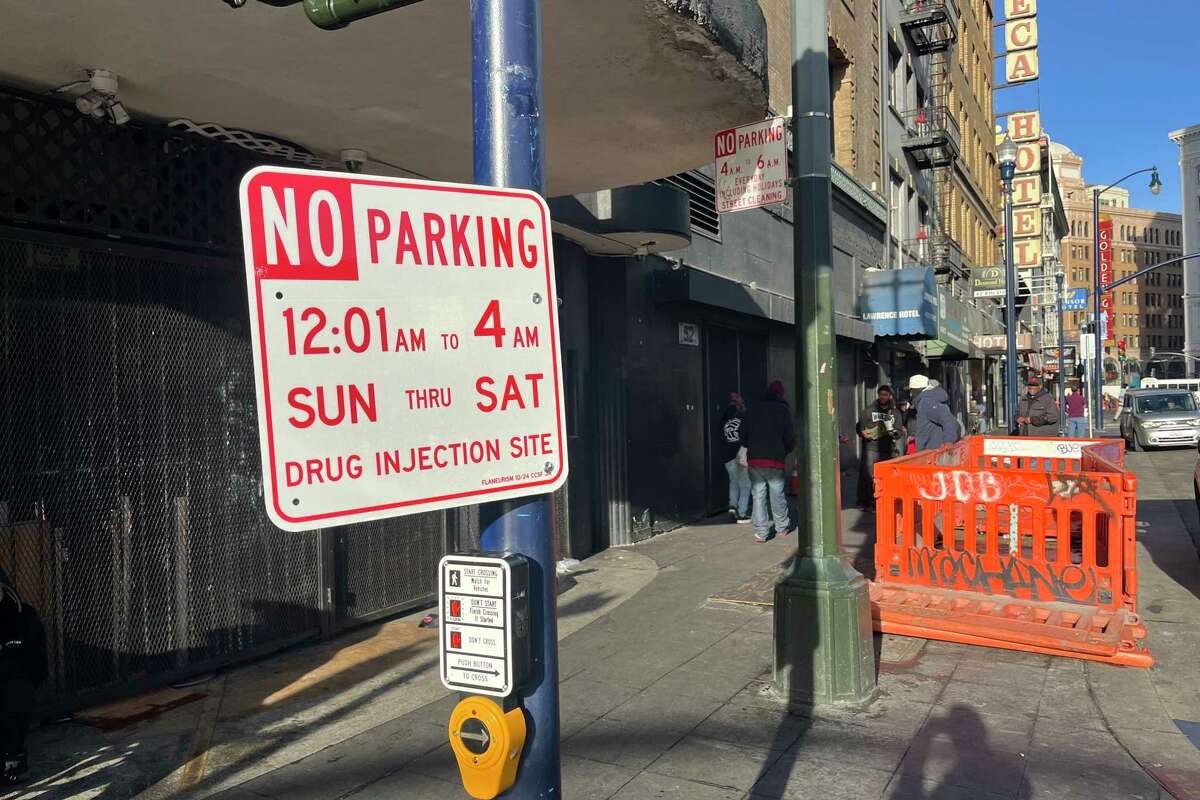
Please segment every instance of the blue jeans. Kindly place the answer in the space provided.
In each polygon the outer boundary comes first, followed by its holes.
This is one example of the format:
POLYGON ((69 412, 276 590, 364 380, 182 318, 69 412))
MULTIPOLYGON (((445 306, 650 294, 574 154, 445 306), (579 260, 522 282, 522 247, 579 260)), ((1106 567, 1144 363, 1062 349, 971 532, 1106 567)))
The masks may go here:
POLYGON ((751 483, 747 467, 739 465, 736 457, 724 463, 729 477, 729 508, 736 511, 738 518, 744 518, 748 515, 751 498, 751 483))
POLYGON ((1067 435, 1070 438, 1086 438, 1087 426, 1087 419, 1084 417, 1072 417, 1067 420, 1068 424, 1067 435))
POLYGON ((749 470, 753 499, 752 522, 756 537, 762 540, 768 539, 772 516, 776 532, 781 535, 787 533, 791 526, 785 490, 784 470, 780 469, 757 467, 751 466, 749 470))

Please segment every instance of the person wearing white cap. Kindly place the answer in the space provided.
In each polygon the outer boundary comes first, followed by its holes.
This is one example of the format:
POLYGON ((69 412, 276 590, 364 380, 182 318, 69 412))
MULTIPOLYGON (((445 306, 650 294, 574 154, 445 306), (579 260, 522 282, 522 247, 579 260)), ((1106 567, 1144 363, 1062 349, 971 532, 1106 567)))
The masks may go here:
POLYGON ((933 449, 958 441, 961 435, 961 427, 949 408, 947 391, 924 375, 915 375, 910 378, 909 387, 914 396, 913 405, 916 411, 915 418, 915 429, 910 426, 909 433, 915 432, 917 451, 933 449))

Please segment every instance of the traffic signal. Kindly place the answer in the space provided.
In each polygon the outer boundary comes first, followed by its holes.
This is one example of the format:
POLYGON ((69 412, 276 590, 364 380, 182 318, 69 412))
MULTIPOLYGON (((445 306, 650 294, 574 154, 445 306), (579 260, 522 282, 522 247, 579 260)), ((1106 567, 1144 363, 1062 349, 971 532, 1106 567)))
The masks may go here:
POLYGON ((1126 341, 1122 339, 1118 341, 1118 347, 1119 359, 1123 361, 1126 360, 1126 341))

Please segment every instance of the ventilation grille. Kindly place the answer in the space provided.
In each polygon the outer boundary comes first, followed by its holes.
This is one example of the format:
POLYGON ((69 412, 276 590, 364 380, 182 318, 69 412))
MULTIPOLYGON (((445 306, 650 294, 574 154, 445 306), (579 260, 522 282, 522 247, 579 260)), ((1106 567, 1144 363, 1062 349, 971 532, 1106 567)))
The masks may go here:
POLYGON ((691 231, 719 241, 721 236, 721 227, 720 216, 716 209, 715 191, 712 179, 698 172, 692 171, 663 178, 655 183, 674 186, 683 190, 687 193, 689 201, 691 231))

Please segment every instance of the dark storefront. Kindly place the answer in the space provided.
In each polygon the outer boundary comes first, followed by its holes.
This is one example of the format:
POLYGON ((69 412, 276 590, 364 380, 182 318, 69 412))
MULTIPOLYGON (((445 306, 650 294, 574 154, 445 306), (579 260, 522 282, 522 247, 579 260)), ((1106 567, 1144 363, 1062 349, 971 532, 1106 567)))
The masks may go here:
MULTIPOLYGON (((578 435, 573 441, 569 504, 572 516, 564 547, 577 558, 608 546, 632 542, 726 509, 728 479, 712 442, 730 391, 740 391, 751 403, 762 395, 771 380, 780 379, 792 394, 795 384, 790 206, 719 216, 712 207, 711 182, 700 172, 663 181, 678 188, 690 209, 691 246, 643 256, 597 254, 617 236, 631 241, 639 218, 631 212, 621 233, 618 189, 602 205, 611 212, 602 221, 590 222, 573 214, 572 230, 556 241, 564 335, 570 397, 578 397, 578 435)), ((858 458, 854 427, 858 411, 884 374, 873 343, 874 332, 858 315, 859 287, 864 271, 880 263, 883 233, 883 204, 837 169, 834 196, 835 327, 838 340, 838 422, 850 442, 842 447, 843 491, 852 500, 858 458)), ((570 200, 572 210, 600 205, 586 198, 570 200)))
POLYGON ((0 92, 0 334, 6 344, 0 362, 2 465, 0 469, 0 565, 47 624, 50 666, 43 707, 61 710, 157 684, 431 602, 437 560, 454 536, 471 534, 470 513, 431 514, 300 534, 280 532, 267 520, 262 504, 254 391, 236 193, 243 172, 266 159, 259 154, 153 125, 112 126, 42 97, 0 92))

